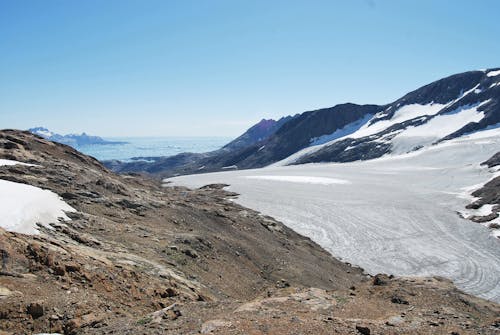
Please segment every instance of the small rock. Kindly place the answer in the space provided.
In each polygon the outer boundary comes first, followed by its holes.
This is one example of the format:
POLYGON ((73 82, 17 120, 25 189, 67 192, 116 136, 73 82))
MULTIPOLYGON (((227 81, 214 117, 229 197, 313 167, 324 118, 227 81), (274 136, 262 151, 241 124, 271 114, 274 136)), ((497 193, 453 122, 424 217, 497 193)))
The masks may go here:
POLYGON ((153 323, 160 323, 165 319, 175 320, 181 316, 182 316, 182 314, 178 307, 176 303, 173 304, 151 314, 150 315, 153 323))
POLYGON ((181 251, 183 252, 181 253, 183 253, 187 256, 193 258, 197 258, 198 256, 198 254, 193 250, 189 249, 185 249, 181 251))
POLYGON ((53 273, 58 276, 64 276, 66 272, 64 268, 61 266, 54 266, 53 269, 53 273))
POLYGON ((376 286, 379 286, 387 284, 388 283, 384 280, 378 275, 377 275, 373 277, 372 284, 376 286))
POLYGON ((394 316, 390 318, 386 321, 386 325, 391 326, 397 326, 405 322, 403 318, 400 316, 394 316))
POLYGON ((31 303, 27 308, 27 313, 32 316, 33 319, 36 319, 44 315, 44 310, 43 306, 39 303, 38 303, 34 302, 36 303, 31 303))
POLYGON ((394 296, 391 298, 391 302, 397 304, 401 304, 408 305, 409 303, 409 302, 398 296, 394 296))
POLYGON ((80 265, 76 263, 67 263, 65 266, 65 270, 68 272, 79 272, 80 268, 80 265))
POLYGON ((64 329, 64 334, 69 334, 71 335, 76 334, 77 330, 82 327, 81 320, 82 319, 71 319, 65 324, 64 329))
POLYGON ((202 325, 200 333, 203 334, 207 334, 211 333, 219 328, 231 326, 231 323, 223 320, 211 320, 206 322, 202 325))
POLYGON ((290 284, 284 279, 282 279, 276 282, 276 287, 279 288, 285 288, 290 287, 290 284))
POLYGON ((163 298, 173 297, 179 294, 172 288, 170 287, 162 291, 159 291, 155 290, 155 294, 161 296, 159 297, 163 298))
POLYGON ((356 329, 360 334, 365 335, 370 335, 370 333, 371 333, 369 328, 368 327, 360 326, 356 326, 356 329))
POLYGON ((0 287, 0 296, 8 296, 12 294, 12 291, 5 287, 1 286, 0 287))

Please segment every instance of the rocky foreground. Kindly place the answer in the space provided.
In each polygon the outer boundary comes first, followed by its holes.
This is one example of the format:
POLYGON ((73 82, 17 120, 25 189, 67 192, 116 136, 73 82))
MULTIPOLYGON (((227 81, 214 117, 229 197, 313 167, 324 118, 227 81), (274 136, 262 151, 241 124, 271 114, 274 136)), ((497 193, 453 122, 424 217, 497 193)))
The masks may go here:
POLYGON ((55 192, 77 211, 68 215, 72 221, 54 223, 51 230, 40 226, 39 235, 27 235, 0 230, 0 251, 3 263, 0 275, 0 328, 4 334, 58 333, 74 334, 379 334, 497 334, 500 330, 500 305, 461 293, 449 281, 439 278, 394 278, 386 275, 368 276, 360 269, 338 261, 310 240, 295 233, 275 220, 231 202, 235 195, 224 191, 221 185, 211 185, 195 190, 174 187, 164 188, 157 182, 137 175, 122 176, 111 173, 95 160, 67 146, 53 143, 26 132, 6 130, 0 132, 0 158, 35 164, 31 166, 0 166, 0 179, 28 184, 55 192))

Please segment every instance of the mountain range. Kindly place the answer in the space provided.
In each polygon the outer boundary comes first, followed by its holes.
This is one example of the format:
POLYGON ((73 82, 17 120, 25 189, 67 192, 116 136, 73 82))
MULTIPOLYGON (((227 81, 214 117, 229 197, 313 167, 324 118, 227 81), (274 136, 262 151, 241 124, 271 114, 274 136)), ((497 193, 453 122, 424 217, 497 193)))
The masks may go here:
POLYGON ((201 154, 185 153, 169 157, 148 157, 149 162, 140 161, 132 162, 110 161, 103 162, 106 166, 116 172, 143 172, 161 177, 235 169, 260 168, 271 164, 286 165, 320 162, 346 162, 376 158, 389 154, 398 154, 419 150, 437 143, 459 137, 466 134, 500 126, 500 67, 495 69, 472 71, 453 75, 436 81, 417 89, 386 105, 347 103, 282 118, 278 121, 270 120, 262 120, 236 139, 219 150, 201 154))
POLYGON ((55 133, 51 131, 44 127, 36 127, 28 129, 28 131, 34 134, 42 137, 49 140, 60 143, 72 146, 77 148, 86 145, 104 145, 123 144, 126 142, 116 141, 109 141, 97 136, 92 136, 85 133, 79 134, 71 134, 63 135, 55 133))

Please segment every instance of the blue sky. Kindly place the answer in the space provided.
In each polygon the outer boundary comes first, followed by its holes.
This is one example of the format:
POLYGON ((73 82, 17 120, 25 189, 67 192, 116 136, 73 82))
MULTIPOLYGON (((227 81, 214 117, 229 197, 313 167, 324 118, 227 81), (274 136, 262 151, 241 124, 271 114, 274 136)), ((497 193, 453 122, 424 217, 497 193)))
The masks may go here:
POLYGON ((26 128, 43 125, 62 133, 85 132, 106 136, 181 136, 206 135, 235 136, 262 118, 273 118, 346 102, 365 103, 387 103, 418 87, 445 76, 469 70, 500 66, 500 1, 402 0, 387 1, 379 0, 285 0, 196 0, 163 1, 113 0, 58 1, 0 0, 0 128, 26 128))

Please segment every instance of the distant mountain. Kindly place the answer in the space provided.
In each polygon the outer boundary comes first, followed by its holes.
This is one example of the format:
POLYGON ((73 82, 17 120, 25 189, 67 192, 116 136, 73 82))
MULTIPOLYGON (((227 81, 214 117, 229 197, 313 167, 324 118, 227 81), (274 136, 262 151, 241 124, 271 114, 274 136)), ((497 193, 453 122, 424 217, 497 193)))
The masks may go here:
POLYGON ((249 129, 242 135, 220 150, 203 154, 192 154, 186 153, 179 156, 154 158, 152 163, 142 162, 123 163, 119 162, 104 162, 107 166, 118 172, 146 172, 163 177, 175 175, 235 169, 257 168, 272 164, 284 165, 317 162, 345 162, 372 159, 388 154, 398 154, 414 151, 444 141, 478 131, 500 126, 500 68, 487 70, 467 72, 450 76, 422 87, 387 105, 360 105, 349 103, 337 105, 333 107, 306 112, 292 117, 286 117, 277 121, 263 120, 249 129))
POLYGON ((46 139, 56 142, 68 145, 74 147, 80 147, 84 145, 100 145, 123 144, 127 142, 109 141, 97 136, 90 136, 85 133, 79 134, 73 134, 61 135, 53 132, 43 127, 34 127, 27 130, 34 134, 38 135, 46 139))
POLYGON ((201 172, 214 171, 219 169, 223 169, 227 166, 225 162, 227 157, 231 157, 236 153, 243 151, 260 143, 267 140, 271 136, 284 124, 295 117, 287 116, 278 120, 268 119, 263 119, 253 126, 240 136, 220 149, 212 152, 204 153, 182 153, 174 156, 164 157, 133 157, 131 162, 124 162, 116 160, 104 161, 104 165, 116 172, 144 172, 152 174, 158 174, 167 175, 191 173, 196 171, 201 172))
POLYGON ((250 128, 243 134, 223 147, 223 149, 231 150, 235 150, 247 147, 259 142, 265 140, 272 135, 284 124, 293 118, 292 116, 288 116, 282 118, 278 120, 268 119, 263 119, 259 122, 250 128))

